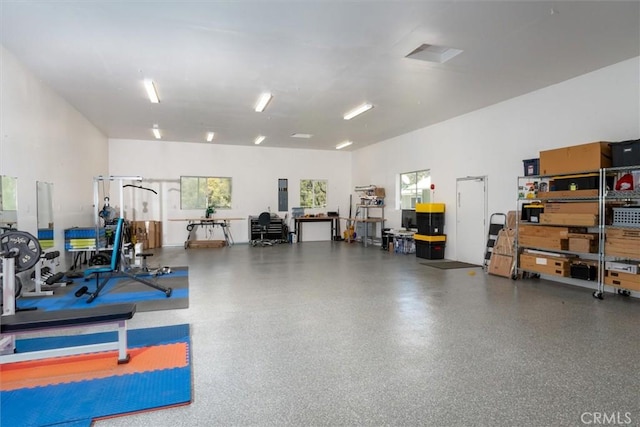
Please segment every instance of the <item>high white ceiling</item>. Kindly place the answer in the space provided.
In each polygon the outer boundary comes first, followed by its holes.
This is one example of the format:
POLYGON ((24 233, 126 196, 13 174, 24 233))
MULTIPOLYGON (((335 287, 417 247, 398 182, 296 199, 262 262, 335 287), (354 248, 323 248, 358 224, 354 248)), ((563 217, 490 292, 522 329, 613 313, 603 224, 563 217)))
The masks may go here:
POLYGON ((157 123, 165 140, 205 143, 206 131, 216 131, 214 144, 252 145, 257 135, 267 136, 262 146, 331 149, 346 139, 355 143, 345 150, 355 149, 426 126, 640 55, 640 2, 592 1, 473 1, 233 1, 0 1, 1 43, 42 80, 74 106, 110 138, 154 139, 150 128, 157 123), (410 59, 405 56, 424 43, 460 49, 464 52, 443 65, 410 59), (146 77, 155 80, 162 103, 151 105, 142 86, 146 77), (348 122, 342 114, 366 101, 376 108, 348 122), (269 91, 275 96, 263 114, 252 110, 260 92, 269 91), (292 139, 293 132, 314 134, 311 139, 292 139))

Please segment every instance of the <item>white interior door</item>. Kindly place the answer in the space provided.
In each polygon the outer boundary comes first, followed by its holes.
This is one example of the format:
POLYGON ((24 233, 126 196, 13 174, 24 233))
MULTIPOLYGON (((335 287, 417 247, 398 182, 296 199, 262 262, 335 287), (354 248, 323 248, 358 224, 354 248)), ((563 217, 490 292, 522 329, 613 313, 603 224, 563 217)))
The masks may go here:
POLYGON ((467 178, 458 178, 457 183, 456 220, 456 260, 479 265, 483 265, 487 237, 486 232, 487 198, 486 177, 469 177, 467 178))

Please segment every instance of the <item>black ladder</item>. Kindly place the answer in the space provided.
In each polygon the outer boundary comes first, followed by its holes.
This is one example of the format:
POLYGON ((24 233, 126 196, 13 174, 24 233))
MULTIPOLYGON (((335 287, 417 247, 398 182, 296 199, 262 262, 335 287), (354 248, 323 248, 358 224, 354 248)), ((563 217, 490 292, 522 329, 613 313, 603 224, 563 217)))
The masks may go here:
POLYGON ((499 231, 506 226, 506 214, 502 213, 493 213, 490 217, 490 222, 488 231, 488 235, 483 267, 486 271, 487 270, 493 250, 495 244, 498 236, 499 231))

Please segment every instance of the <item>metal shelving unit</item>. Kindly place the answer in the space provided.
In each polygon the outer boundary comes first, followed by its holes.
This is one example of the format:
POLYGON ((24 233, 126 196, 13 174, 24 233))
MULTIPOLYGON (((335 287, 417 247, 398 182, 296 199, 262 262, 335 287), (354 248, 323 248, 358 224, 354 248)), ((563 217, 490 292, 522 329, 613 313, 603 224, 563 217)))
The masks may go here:
MULTIPOLYGON (((610 213, 615 203, 627 203, 640 211, 640 187, 633 190, 620 191, 609 188, 607 183, 616 182, 624 174, 631 173, 637 183, 636 175, 640 174, 640 165, 634 166, 610 168, 603 168, 597 171, 587 171, 581 173, 586 174, 598 173, 599 183, 597 193, 573 196, 570 192, 555 193, 551 192, 538 193, 529 198, 520 193, 517 202, 517 212, 520 212, 523 204, 539 201, 549 202, 554 201, 565 203, 585 201, 596 201, 598 205, 598 222, 594 225, 526 223, 527 225, 544 226, 580 227, 590 229, 597 229, 598 240, 597 253, 582 253, 570 250, 541 248, 526 246, 526 248, 564 255, 575 255, 587 261, 595 261, 597 266, 596 290, 592 293, 595 298, 603 299, 605 286, 611 286, 618 289, 619 294, 629 296, 631 290, 640 291, 640 285, 626 289, 623 284, 618 285, 605 282, 607 261, 631 261, 640 264, 640 255, 627 257, 616 254, 607 253, 607 231, 612 230, 626 230, 632 240, 637 240, 640 248, 640 221, 622 224, 611 224, 611 217, 610 213), (638 234, 634 233, 637 228, 638 234)), ((516 218, 516 257, 514 274, 512 278, 516 279, 520 273, 527 275, 528 271, 523 271, 520 264, 520 254, 524 246, 520 244, 520 228, 523 222, 518 214, 516 218)), ((518 189, 522 188, 521 183, 529 182, 546 183, 547 187, 552 179, 579 173, 542 176, 518 176, 518 189)), ((535 271, 532 276, 540 276, 535 271)))
MULTIPOLYGON (((594 298, 603 299, 605 285, 616 287, 619 294, 627 296, 630 295, 630 289, 626 289, 623 285, 605 284, 605 268, 607 260, 627 260, 634 261, 640 264, 640 255, 636 258, 627 258, 615 255, 608 255, 606 249, 607 246, 606 241, 607 230, 615 230, 638 229, 640 232, 640 221, 622 225, 607 225, 608 219, 607 214, 609 210, 608 207, 612 202, 626 202, 640 209, 640 188, 636 188, 622 191, 606 189, 606 177, 613 176, 617 179, 623 175, 629 173, 635 178, 633 173, 640 174, 640 165, 635 166, 619 167, 601 169, 600 174, 599 205, 600 209, 599 222, 600 246, 599 257, 598 288, 593 294, 594 298)), ((640 284, 639 286, 635 290, 640 290, 640 284)), ((638 244, 640 248, 640 237, 638 244)))
MULTIPOLYGON (((539 277, 542 272, 522 270, 520 256, 524 248, 549 253, 555 253, 561 256, 567 256, 566 260, 570 263, 570 255, 574 255, 578 258, 588 262, 596 262, 598 266, 598 272, 602 271, 600 257, 604 247, 603 238, 603 232, 597 223, 585 225, 567 223, 567 224, 533 222, 525 222, 529 226, 566 227, 573 228, 598 229, 598 253, 580 252, 562 249, 539 247, 530 245, 524 246, 520 244, 520 228, 523 222, 519 214, 524 204, 535 202, 560 202, 564 203, 579 202, 598 202, 600 211, 600 201, 601 190, 552 191, 537 192, 540 187, 549 189, 551 181, 555 178, 584 174, 599 174, 601 186, 604 181, 601 177, 601 171, 585 171, 566 174, 527 176, 521 176, 517 178, 517 185, 518 193, 516 213, 515 266, 512 279, 517 279, 522 273, 522 276, 539 277), (533 190, 534 194, 525 190, 523 194, 520 190, 526 187, 526 183, 538 184, 533 190), (529 193, 529 198, 526 193, 529 193)), ((599 275, 596 285, 596 289, 600 289, 599 275)))
POLYGON ((370 243, 382 243, 382 231, 384 228, 385 193, 383 188, 372 185, 368 186, 359 186, 355 187, 355 191, 358 195, 360 201, 356 206, 356 214, 354 217, 357 238, 366 246, 370 243), (377 236, 376 224, 380 224, 380 237, 377 236), (372 216, 371 210, 376 211, 380 216, 372 216), (362 230, 358 231, 359 223, 362 230), (369 231, 372 231, 371 236, 369 231))

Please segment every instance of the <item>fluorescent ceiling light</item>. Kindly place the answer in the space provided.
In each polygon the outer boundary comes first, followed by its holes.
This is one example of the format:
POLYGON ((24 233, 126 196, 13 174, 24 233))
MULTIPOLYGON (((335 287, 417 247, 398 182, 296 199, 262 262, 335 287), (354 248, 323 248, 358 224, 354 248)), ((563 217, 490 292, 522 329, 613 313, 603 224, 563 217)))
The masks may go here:
POLYGON ((366 103, 357 107, 344 115, 344 120, 349 120, 373 108, 373 104, 366 104, 366 103))
POLYGON ((145 88, 147 92, 149 99, 151 103, 160 103, 159 99, 155 86, 154 82, 148 79, 144 81, 145 88))
POLYGON ((261 135, 262 136, 258 136, 255 140, 254 142, 257 146, 258 145, 265 140, 266 137, 261 135))
POLYGON ((213 132, 208 132, 207 135, 207 142, 212 142, 212 141, 214 138, 215 133, 213 132))
POLYGON ((157 124, 154 124, 152 131, 156 139, 161 139, 161 135, 157 124))
POLYGON ((258 100, 255 107, 255 111, 258 112, 263 112, 266 107, 272 98, 272 94, 270 93, 263 93, 258 100))
POLYGON ((353 142, 351 141, 346 141, 342 143, 341 143, 336 146, 336 149, 340 150, 341 149, 346 147, 352 145, 353 142))
POLYGON ((313 135, 311 134, 299 133, 295 133, 290 136, 293 138, 310 139, 313 135))

